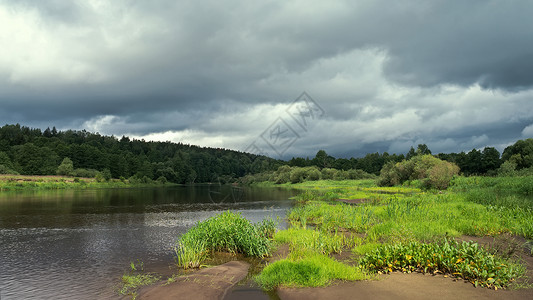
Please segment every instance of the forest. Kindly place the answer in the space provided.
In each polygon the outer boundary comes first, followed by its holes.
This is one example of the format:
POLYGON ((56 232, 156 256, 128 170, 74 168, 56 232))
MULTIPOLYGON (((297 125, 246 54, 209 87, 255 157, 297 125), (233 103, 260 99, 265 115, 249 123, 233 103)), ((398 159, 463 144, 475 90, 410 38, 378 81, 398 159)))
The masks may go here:
MULTIPOLYGON (((295 157, 287 161, 226 149, 202 147, 182 143, 145 141, 124 137, 106 136, 81 130, 58 131, 55 127, 43 130, 14 124, 0 127, 0 174, 45 175, 63 175, 81 177, 95 177, 98 173, 106 178, 132 178, 144 181, 162 179, 175 183, 199 183, 220 181, 229 182, 246 175, 277 171, 282 166, 306 168, 313 167, 323 171, 332 170, 345 171, 346 176, 364 177, 368 174, 379 175, 384 165, 409 160, 415 156, 433 154, 426 144, 419 144, 415 150, 412 146, 406 154, 371 153, 359 158, 336 158, 327 154, 325 150, 319 150, 314 158, 295 157)), ((467 153, 440 153, 433 156, 443 160, 456 164, 463 175, 494 175, 501 174, 510 175, 528 171, 533 165, 533 139, 526 139, 509 146, 501 153, 493 147, 486 147, 482 150, 474 149, 467 153)))

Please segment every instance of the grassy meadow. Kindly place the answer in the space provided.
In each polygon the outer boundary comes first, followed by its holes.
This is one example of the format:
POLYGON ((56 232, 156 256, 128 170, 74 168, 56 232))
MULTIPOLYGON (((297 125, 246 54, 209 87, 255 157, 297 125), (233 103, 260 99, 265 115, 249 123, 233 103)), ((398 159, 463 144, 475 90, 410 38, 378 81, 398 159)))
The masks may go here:
POLYGON ((119 188, 126 187, 149 186, 169 184, 171 183, 162 183, 158 181, 153 181, 145 183, 137 182, 132 182, 127 179, 121 179, 98 180, 95 178, 86 178, 62 176, 11 175, 0 175, 0 191, 35 190, 77 189, 96 188, 119 188))
POLYGON ((288 258, 269 265, 258 277, 258 281, 266 288, 278 286, 320 286, 337 279, 345 279, 323 270, 328 268, 320 264, 314 264, 319 274, 326 274, 327 280, 303 282, 291 279, 293 275, 283 277, 278 269, 283 266, 290 268, 291 264, 312 264, 319 256, 324 260, 332 259, 333 255, 348 251, 350 255, 345 266, 360 273, 349 280, 369 278, 372 274, 396 271, 441 273, 463 278, 475 285, 498 289, 507 287, 524 274, 525 269, 518 261, 489 249, 485 249, 473 242, 458 243, 456 240, 463 236, 495 236, 506 235, 523 237, 528 240, 533 240, 533 177, 456 177, 446 191, 428 190, 424 191, 410 186, 378 187, 373 180, 309 181, 289 186, 304 190, 296 199, 299 205, 290 211, 287 217, 291 227, 276 233, 274 239, 280 243, 289 243, 291 253, 288 258), (344 203, 337 200, 354 200, 358 205, 344 203))

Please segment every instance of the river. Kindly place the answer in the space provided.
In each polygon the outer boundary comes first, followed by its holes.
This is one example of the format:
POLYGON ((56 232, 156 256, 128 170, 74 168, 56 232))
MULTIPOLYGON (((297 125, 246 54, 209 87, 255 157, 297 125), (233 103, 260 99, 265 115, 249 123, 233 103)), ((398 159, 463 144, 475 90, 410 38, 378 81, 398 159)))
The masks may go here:
POLYGON ((162 188, 102 189, 11 192, 0 192, 0 299, 118 299, 117 289, 121 276, 128 271, 131 262, 142 263, 146 270, 154 271, 171 268, 174 263, 173 247, 178 237, 196 223, 228 209, 239 212, 254 223, 268 217, 284 217, 286 212, 294 203, 289 199, 295 192, 273 188, 242 188, 212 185, 178 186, 162 188))

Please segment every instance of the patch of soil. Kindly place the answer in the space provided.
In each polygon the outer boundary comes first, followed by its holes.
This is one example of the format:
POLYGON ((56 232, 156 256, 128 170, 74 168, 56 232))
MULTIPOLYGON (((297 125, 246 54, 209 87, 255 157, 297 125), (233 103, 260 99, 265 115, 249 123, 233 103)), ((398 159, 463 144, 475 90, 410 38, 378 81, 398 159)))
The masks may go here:
POLYGON ((286 243, 278 246, 276 250, 272 253, 271 257, 268 257, 266 260, 270 263, 283 259, 287 258, 290 252, 289 244, 287 244, 286 243))
POLYGON ((185 275, 177 278, 175 282, 165 285, 164 281, 155 284, 141 289, 138 294, 138 299, 152 299, 156 300, 175 299, 223 299, 229 289, 248 275, 249 264, 242 261, 232 261, 227 263, 214 267, 199 270, 189 275, 185 275))
POLYGON ((338 282, 331 286, 319 288, 281 288, 277 290, 278 296, 283 300, 302 299, 334 299, 338 300, 349 299, 393 299, 397 300, 402 299, 520 299, 533 299, 533 289, 511 290, 492 290, 485 288, 475 288, 471 283, 466 283, 462 280, 455 280, 441 276, 435 276, 416 273, 408 274, 396 273, 385 275, 380 275, 379 280, 373 281, 343 282, 338 282))

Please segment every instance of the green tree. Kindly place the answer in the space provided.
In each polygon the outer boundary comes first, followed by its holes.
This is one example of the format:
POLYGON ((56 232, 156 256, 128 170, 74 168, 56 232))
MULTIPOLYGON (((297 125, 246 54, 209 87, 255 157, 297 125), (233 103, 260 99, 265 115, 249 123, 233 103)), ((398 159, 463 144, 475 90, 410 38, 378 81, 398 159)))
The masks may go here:
POLYGON ((533 167, 533 139, 530 138, 525 140, 519 140, 514 144, 505 148, 502 155, 502 160, 507 161, 513 158, 516 164, 516 169, 519 170, 526 168, 533 167))
POLYGON ((44 175, 55 174, 57 169, 57 162, 58 158, 56 154, 47 147, 40 148, 31 143, 25 143, 27 144, 14 146, 15 158, 15 163, 20 166, 21 173, 25 175, 44 175))
POLYGON ((428 155, 432 154, 430 150, 426 144, 419 144, 417 147, 416 155, 428 155))
POLYGON ((60 175, 72 176, 74 172, 74 167, 73 163, 71 159, 67 157, 65 157, 62 162, 59 166, 57 170, 57 174, 60 175))
POLYGON ((0 165, 4 165, 5 167, 9 169, 13 169, 14 167, 12 162, 8 155, 5 152, 1 151, 0 152, 0 165))
POLYGON ((326 168, 330 167, 333 163, 335 159, 327 154, 324 150, 319 150, 316 155, 314 159, 312 161, 313 165, 317 166, 320 168, 326 168))
POLYGON ((482 154, 481 161, 482 165, 481 169, 482 173, 486 173, 490 171, 494 171, 498 169, 502 163, 500 158, 500 154, 498 150, 492 147, 485 147, 482 152, 482 154))

